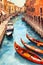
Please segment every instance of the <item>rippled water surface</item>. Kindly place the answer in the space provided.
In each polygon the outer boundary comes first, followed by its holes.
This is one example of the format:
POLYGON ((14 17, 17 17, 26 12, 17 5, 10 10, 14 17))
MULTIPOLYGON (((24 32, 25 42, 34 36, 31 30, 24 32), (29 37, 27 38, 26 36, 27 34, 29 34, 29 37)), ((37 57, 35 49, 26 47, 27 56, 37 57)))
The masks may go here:
MULTIPOLYGON (((24 47, 21 42, 20 39, 21 38, 30 45, 34 46, 32 45, 37 46, 35 44, 29 41, 26 37, 26 33, 27 33, 31 36, 39 40, 43 41, 43 39, 41 39, 39 35, 27 24, 24 22, 22 22, 21 17, 23 16, 19 16, 17 17, 12 19, 12 20, 14 23, 14 27, 13 36, 9 38, 8 39, 5 35, 2 45, 2 48, 0 50, 0 65, 39 65, 37 64, 36 64, 27 60, 23 58, 17 54, 14 48, 14 42, 16 41, 20 46, 24 47)), ((38 47, 41 49, 43 49, 42 47, 38 47)), ((41 57, 43 57, 43 55, 40 54, 41 57)))

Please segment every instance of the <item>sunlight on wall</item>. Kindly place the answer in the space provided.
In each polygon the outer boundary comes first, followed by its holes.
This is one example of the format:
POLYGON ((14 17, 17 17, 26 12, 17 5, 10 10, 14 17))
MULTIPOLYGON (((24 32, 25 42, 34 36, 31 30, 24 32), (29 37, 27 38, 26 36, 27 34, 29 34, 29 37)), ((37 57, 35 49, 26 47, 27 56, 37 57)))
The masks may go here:
POLYGON ((22 7, 26 1, 27 0, 7 0, 12 2, 16 4, 15 5, 19 6, 17 7, 22 7))

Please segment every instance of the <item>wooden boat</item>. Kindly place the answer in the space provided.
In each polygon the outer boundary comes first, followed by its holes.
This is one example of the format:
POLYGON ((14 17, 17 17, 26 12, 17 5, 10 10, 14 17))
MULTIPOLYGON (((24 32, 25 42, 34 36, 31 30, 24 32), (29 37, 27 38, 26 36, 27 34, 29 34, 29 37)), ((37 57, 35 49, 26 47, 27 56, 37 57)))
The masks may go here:
POLYGON ((14 45, 14 47, 17 53, 21 56, 28 60, 38 64, 43 64, 43 62, 42 58, 41 58, 36 54, 32 52, 29 50, 25 49, 21 47, 15 42, 14 45))
POLYGON ((43 54, 43 50, 33 47, 35 46, 30 46, 30 45, 26 43, 21 39, 22 44, 28 49, 29 49, 38 53, 43 54))
POLYGON ((42 42, 31 37, 27 34, 26 33, 26 37, 32 42, 36 43, 38 47, 39 46, 43 46, 43 42, 42 42))

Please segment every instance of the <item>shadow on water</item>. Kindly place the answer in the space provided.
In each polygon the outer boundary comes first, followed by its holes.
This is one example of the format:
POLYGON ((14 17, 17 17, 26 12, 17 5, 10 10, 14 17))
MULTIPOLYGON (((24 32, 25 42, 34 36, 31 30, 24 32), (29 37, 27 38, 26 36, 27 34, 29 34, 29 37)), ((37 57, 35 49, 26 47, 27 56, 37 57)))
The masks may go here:
POLYGON ((5 54, 9 49, 4 50, 6 51, 0 52, 0 58, 2 58, 3 54, 5 54))
POLYGON ((11 44, 13 40, 13 36, 7 37, 6 35, 5 38, 2 40, 6 40, 6 42, 3 41, 3 43, 5 44, 1 45, 0 50, 0 57, 1 59, 3 55, 7 53, 6 52, 10 50, 12 48, 10 44, 11 44))
POLYGON ((8 39, 7 40, 12 42, 13 40, 13 36, 8 37, 10 36, 4 36, 4 37, 1 43, 0 48, 1 50, 2 47, 4 38, 8 39))
POLYGON ((10 36, 5 37, 8 38, 6 39, 10 41, 13 40, 13 36, 8 37, 10 36))
POLYGON ((5 45, 1 48, 3 49, 0 49, 0 58, 8 51, 9 51, 10 46, 5 45), (5 50, 5 48, 6 48, 6 49, 5 50), (4 51, 3 52, 3 50, 4 50, 4 51))

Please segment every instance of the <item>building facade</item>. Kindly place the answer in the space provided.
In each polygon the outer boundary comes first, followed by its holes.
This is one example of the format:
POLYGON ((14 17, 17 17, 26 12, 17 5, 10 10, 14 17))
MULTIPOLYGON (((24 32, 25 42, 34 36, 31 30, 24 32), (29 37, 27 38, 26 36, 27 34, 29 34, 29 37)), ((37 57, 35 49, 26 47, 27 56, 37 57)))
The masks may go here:
POLYGON ((43 30, 43 0, 27 0, 26 2, 26 6, 27 10, 26 8, 27 11, 26 12, 29 17, 33 20, 34 20, 35 23, 37 23, 37 25, 39 25, 43 30), (35 21, 36 21, 36 22, 35 22, 35 21))
POLYGON ((4 9, 7 13, 7 15, 14 13, 17 13, 15 12, 19 13, 24 12, 26 10, 25 7, 26 6, 20 7, 16 6, 15 4, 11 2, 6 0, 2 0, 2 3, 4 7, 4 9))
MULTIPOLYGON (((41 31, 43 32, 43 0, 26 0, 25 7, 26 5, 26 16, 30 19, 33 24, 36 24, 37 27, 36 28, 38 27, 40 30, 41 31)), ((40 33, 39 31, 37 32, 43 35, 43 33, 40 33)))
POLYGON ((15 7, 14 3, 11 2, 6 0, 2 0, 2 3, 4 7, 5 12, 6 10, 7 15, 11 14, 15 12, 15 7))

